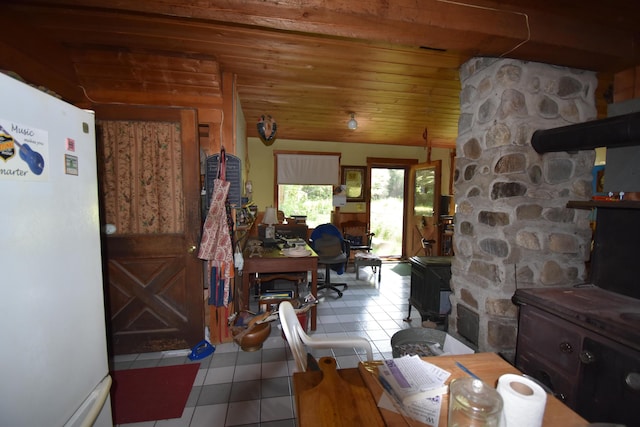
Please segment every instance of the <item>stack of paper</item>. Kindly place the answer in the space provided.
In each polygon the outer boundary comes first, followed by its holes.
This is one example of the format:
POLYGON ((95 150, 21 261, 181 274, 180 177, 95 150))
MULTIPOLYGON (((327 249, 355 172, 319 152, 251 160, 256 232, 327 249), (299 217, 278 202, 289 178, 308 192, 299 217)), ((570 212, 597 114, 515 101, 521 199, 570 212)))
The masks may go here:
POLYGON ((379 380, 394 402, 393 406, 404 414, 419 421, 429 425, 437 426, 440 413, 441 395, 447 392, 446 380, 451 376, 449 372, 423 360, 418 356, 407 356, 399 358, 385 360, 379 368, 379 380))

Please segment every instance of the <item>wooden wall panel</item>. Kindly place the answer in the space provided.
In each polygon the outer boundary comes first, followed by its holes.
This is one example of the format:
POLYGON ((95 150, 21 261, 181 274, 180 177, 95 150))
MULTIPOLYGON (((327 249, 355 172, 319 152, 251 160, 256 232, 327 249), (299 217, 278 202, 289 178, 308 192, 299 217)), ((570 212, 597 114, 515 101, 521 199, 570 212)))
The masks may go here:
POLYGON ((634 67, 615 74, 614 79, 614 87, 613 102, 619 102, 634 99, 640 97, 640 67, 634 67))

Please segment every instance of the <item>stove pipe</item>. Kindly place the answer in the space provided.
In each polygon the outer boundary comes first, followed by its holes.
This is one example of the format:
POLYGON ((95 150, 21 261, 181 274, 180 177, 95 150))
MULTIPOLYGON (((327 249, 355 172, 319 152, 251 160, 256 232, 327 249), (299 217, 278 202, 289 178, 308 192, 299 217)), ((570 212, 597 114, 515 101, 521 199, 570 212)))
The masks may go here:
POLYGON ((532 136, 532 147, 539 153, 565 151, 569 152, 581 150, 594 149, 600 147, 618 147, 640 145, 640 112, 618 116, 550 129, 540 130, 535 131, 532 136))

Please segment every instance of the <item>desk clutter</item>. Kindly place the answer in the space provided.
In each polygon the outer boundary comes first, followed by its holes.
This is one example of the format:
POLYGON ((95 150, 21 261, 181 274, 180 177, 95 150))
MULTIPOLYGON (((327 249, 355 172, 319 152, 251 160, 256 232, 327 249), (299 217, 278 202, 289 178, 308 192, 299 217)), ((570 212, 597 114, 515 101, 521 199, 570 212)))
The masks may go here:
POLYGON ((397 359, 385 360, 378 368, 380 381, 386 391, 385 398, 380 400, 379 405, 391 410, 396 410, 403 415, 430 426, 438 426, 442 408, 442 395, 449 394, 448 425, 453 426, 514 427, 541 427, 545 408, 546 395, 542 388, 529 379, 513 374, 505 374, 499 377, 497 389, 484 382, 462 365, 458 366, 472 376, 453 379, 448 386, 444 384, 451 373, 415 356, 407 356, 397 359))
POLYGON ((279 249, 285 256, 296 257, 308 256, 312 253, 307 246, 307 242, 303 238, 293 237, 291 238, 280 236, 276 234, 275 238, 270 238, 252 239, 247 242, 246 246, 249 252, 247 257, 262 257, 265 251, 272 249, 279 249))
POLYGON ((448 426, 515 427, 541 427, 546 406, 546 393, 537 383, 523 376, 509 373, 500 376, 496 387, 485 382, 465 366, 456 361, 456 366, 469 376, 455 378, 446 384, 452 373, 414 355, 382 361, 378 369, 379 380, 385 391, 382 399, 378 402, 378 406, 400 413, 403 417, 412 419, 430 426, 437 427, 441 418, 440 411, 448 411, 448 426), (448 395, 448 407, 443 407, 443 396, 448 395))
POLYGON ((294 257, 298 257, 309 256, 311 255, 311 251, 305 248, 305 246, 294 246, 292 247, 283 247, 282 251, 285 256, 294 257))
POLYGON ((361 362, 357 368, 339 369, 336 375, 325 368, 331 363, 320 358, 321 372, 303 372, 294 374, 294 386, 300 427, 329 425, 346 426, 384 425, 389 426, 474 427, 478 426, 503 427, 588 427, 589 423, 553 396, 546 394, 541 387, 495 353, 475 353, 470 354, 430 357, 408 356, 381 361, 361 362), (336 408, 352 405, 345 416, 341 417, 342 412, 336 408), (319 391, 331 397, 319 398, 319 391), (354 399, 363 399, 368 401, 355 403, 354 399), (367 397, 363 394, 363 390, 371 394, 367 397), (335 406, 340 399, 340 406, 335 406))

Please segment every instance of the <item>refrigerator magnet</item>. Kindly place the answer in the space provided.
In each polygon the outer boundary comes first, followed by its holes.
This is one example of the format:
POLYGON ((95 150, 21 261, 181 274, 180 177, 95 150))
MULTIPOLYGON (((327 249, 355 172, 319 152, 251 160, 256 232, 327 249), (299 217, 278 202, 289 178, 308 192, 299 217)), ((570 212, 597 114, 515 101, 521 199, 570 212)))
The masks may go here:
POLYGON ((78 157, 73 155, 65 154, 65 174, 69 175, 73 175, 77 176, 78 174, 78 157))
POLYGON ((71 152, 75 152, 75 140, 71 138, 66 138, 65 144, 66 146, 66 150, 71 152))

